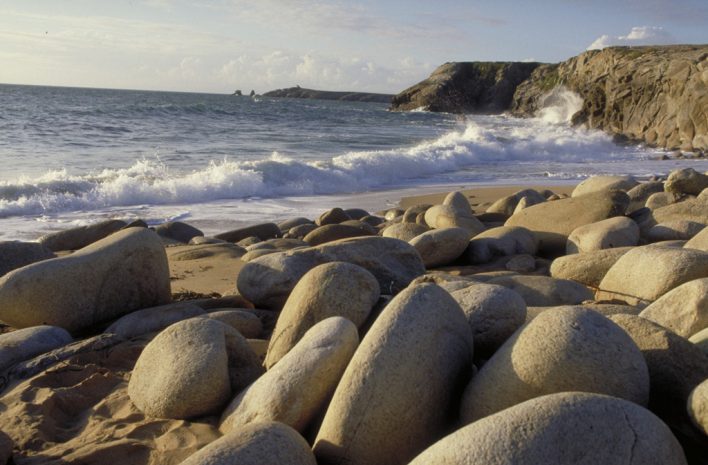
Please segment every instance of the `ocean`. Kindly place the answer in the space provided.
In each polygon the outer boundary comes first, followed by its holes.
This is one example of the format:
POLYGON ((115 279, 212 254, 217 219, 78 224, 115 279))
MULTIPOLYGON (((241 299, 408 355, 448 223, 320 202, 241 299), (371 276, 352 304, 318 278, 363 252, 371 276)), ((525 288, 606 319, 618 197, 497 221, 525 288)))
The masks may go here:
POLYGON ((0 85, 0 240, 32 240, 48 232, 112 218, 143 219, 152 225, 171 220, 184 220, 211 234, 244 225, 299 216, 313 217, 333 206, 377 209, 395 205, 400 196, 496 184, 560 184, 574 182, 593 174, 630 174, 644 178, 688 165, 706 171, 706 160, 658 160, 662 152, 639 145, 616 145, 608 134, 572 127, 567 123, 579 104, 577 96, 559 89, 551 105, 534 118, 520 119, 508 116, 456 115, 416 111, 404 113, 388 112, 386 105, 371 103, 286 99, 209 94, 0 85))

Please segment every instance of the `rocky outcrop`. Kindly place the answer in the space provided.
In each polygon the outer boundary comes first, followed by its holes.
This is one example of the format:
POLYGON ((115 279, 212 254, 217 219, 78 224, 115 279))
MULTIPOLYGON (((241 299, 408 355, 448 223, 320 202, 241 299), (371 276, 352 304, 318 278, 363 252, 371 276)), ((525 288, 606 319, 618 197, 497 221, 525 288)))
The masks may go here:
POLYGON ((677 45, 675 46, 615 47, 585 52, 557 65, 544 65, 537 68, 529 79, 517 87, 511 111, 518 116, 534 115, 550 90, 561 84, 583 97, 583 108, 573 116, 573 123, 604 130, 631 140, 642 141, 650 145, 670 149, 695 150, 708 150, 708 45, 677 45))
POLYGON ((390 103, 393 95, 386 94, 355 92, 343 92, 325 91, 302 88, 298 86, 289 88, 273 90, 262 94, 267 97, 284 98, 314 99, 348 101, 386 103, 390 103))
POLYGON ((393 97, 391 109, 395 111, 405 111, 424 107, 427 111, 460 113, 501 113, 509 108, 517 86, 529 77, 539 63, 502 62, 449 62, 438 67, 429 78, 407 89, 393 97))

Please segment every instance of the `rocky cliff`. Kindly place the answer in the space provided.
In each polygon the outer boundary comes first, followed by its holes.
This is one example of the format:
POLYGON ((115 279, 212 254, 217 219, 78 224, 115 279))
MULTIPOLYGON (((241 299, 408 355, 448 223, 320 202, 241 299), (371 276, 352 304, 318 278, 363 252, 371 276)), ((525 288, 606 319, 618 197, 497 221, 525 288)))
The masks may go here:
POLYGON ((285 98, 317 99, 330 100, 367 102, 390 103, 393 95, 372 93, 352 92, 341 92, 325 91, 295 87, 280 89, 267 92, 263 95, 268 97, 285 98))
POLYGON ((430 111, 460 113, 501 113, 510 107, 516 87, 530 76, 539 63, 493 62, 454 62, 444 64, 436 69, 429 78, 403 91, 393 98, 391 109, 395 111, 403 111, 424 108, 430 111))
POLYGON ((432 111, 471 112, 485 112, 490 113, 508 111, 518 116, 532 116, 542 107, 545 97, 555 88, 562 85, 578 94, 583 100, 582 109, 572 117, 573 123, 603 130, 630 140, 642 141, 652 146, 673 149, 708 151, 708 45, 676 45, 678 46, 613 47, 598 51, 588 51, 559 64, 506 63, 495 72, 498 79, 489 79, 490 73, 472 73, 469 69, 487 67, 489 63, 449 63, 440 67, 426 80, 394 97, 392 110, 405 110, 423 106, 432 111), (524 73, 507 77, 502 69, 528 69, 524 65, 533 68, 520 80, 513 79, 524 73), (511 86, 513 98, 502 97, 508 95, 511 86), (498 100, 489 96, 499 95, 498 100))

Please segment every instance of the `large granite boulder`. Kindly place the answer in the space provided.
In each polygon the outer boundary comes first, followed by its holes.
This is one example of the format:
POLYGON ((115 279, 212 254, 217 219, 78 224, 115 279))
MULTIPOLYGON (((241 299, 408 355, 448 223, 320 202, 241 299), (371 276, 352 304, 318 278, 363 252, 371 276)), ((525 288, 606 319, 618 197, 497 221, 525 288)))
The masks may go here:
POLYGON ((281 308, 290 293, 302 276, 311 269, 320 264, 338 261, 356 264, 369 271, 377 278, 382 293, 393 294, 403 289, 416 277, 425 273, 425 267, 417 251, 409 244, 401 240, 381 237, 364 237, 339 240, 314 247, 271 254, 254 259, 245 265, 238 275, 237 287, 241 295, 258 306, 269 308, 281 308))
POLYGON ((687 282, 668 292, 645 308, 640 315, 665 327, 686 338, 708 327, 708 277, 687 282))
POLYGON ((566 249, 566 254, 572 254, 612 248, 636 246, 639 242, 640 236, 639 226, 631 219, 626 217, 614 217, 608 219, 581 226, 572 231, 568 238, 566 249))
POLYGON ((47 234, 39 238, 39 243, 43 245, 51 251, 58 251, 75 250, 83 248, 118 231, 126 226, 126 222, 119 220, 107 220, 95 224, 78 227, 47 234))
POLYGON ((598 288, 602 280, 611 267, 626 253, 632 249, 632 247, 621 247, 617 248, 591 251, 591 252, 568 255, 556 258, 551 264, 550 271, 551 276, 558 279, 572 280, 593 288, 598 288))
POLYGON ((475 375, 465 390, 461 411, 461 418, 464 423, 470 423, 530 399, 548 394, 567 391, 593 392, 623 398, 641 405, 646 405, 649 400, 649 373, 643 356, 636 344, 619 326, 595 311, 574 307, 560 307, 551 311, 544 311, 511 337, 475 375))
POLYGON ((488 283, 491 284, 501 285, 514 291, 522 297, 528 306, 551 306, 580 304, 584 301, 593 299, 593 292, 585 286, 576 282, 563 279, 558 279, 545 276, 533 276, 519 275, 517 276, 504 276, 491 279, 488 283))
POLYGON ((692 168, 685 168, 683 169, 675 170, 670 173, 665 183, 665 190, 670 193, 681 195, 698 195, 706 188, 708 188, 708 175, 698 172, 692 168))
POLYGON ((595 193, 538 204, 522 210, 514 215, 506 221, 505 226, 521 226, 533 232, 539 240, 539 250, 546 253, 560 255, 565 253, 567 237, 578 227, 610 218, 623 215, 629 203, 629 199, 625 193, 618 191, 603 192, 595 193))
POLYGON ((159 236, 186 244, 196 237, 203 237, 204 235, 202 231, 186 223, 177 221, 170 222, 164 223, 155 228, 155 231, 159 236))
POLYGON ((456 227, 431 230, 423 233, 413 238, 409 242, 419 253, 426 268, 430 268, 449 264, 461 256, 467 247, 470 239, 470 233, 465 229, 456 227))
POLYGON ((11 271, 36 262, 57 257, 54 253, 42 244, 31 242, 9 241, 0 241, 0 277, 11 271))
POLYGON ((169 270, 165 251, 159 237, 152 231, 142 228, 127 228, 69 255, 35 263, 9 273, 0 279, 0 320, 18 328, 47 324, 61 327, 71 332, 80 330, 131 312, 138 309, 164 304, 171 300, 169 270))
POLYGON ((455 404, 454 395, 465 381, 471 365, 473 348, 472 333, 459 306, 449 294, 434 284, 423 284, 409 287, 391 300, 365 336, 345 372, 336 390, 314 444, 314 450, 319 463, 347 463, 353 465, 403 465, 423 449, 441 437, 450 426, 451 410, 455 404))
POLYGON ((647 409, 626 400, 595 394, 576 392, 565 392, 535 398, 461 428, 430 447, 413 460, 409 465, 473 465, 492 464, 545 465, 549 464, 656 465, 686 465, 686 459, 680 445, 668 427, 647 409))
POLYGON ((0 372, 17 363, 30 359, 38 355, 42 354, 71 343, 73 340, 67 331, 59 327, 47 326, 38 326, 21 329, 0 335, 0 372))
POLYGON ((537 238, 527 229, 522 227, 511 227, 504 226, 489 229, 478 234, 471 239, 465 253, 467 259, 473 264, 482 264, 491 261, 496 257, 521 254, 536 255, 538 248, 537 238))
POLYGON ((249 237, 256 237, 262 240, 266 240, 276 238, 281 236, 281 232, 277 224, 271 223, 264 223, 256 225, 240 228, 215 235, 215 238, 234 243, 238 242, 249 237))
POLYGON ((428 227, 415 223, 405 222, 389 225, 382 232, 382 236, 402 240, 407 242, 430 229, 428 227))
POLYGON ((497 213, 508 216, 512 216, 523 201, 524 205, 522 209, 529 206, 545 202, 546 198, 539 192, 533 189, 523 189, 512 194, 498 199, 494 202, 486 209, 486 213, 497 213))
POLYGON ((695 426, 708 436, 708 378, 693 390, 688 399, 688 409, 689 415, 695 426))
POLYGON ((576 197, 587 194, 613 190, 628 191, 638 185, 639 183, 633 176, 591 176, 580 183, 576 186, 571 195, 572 197, 576 197))

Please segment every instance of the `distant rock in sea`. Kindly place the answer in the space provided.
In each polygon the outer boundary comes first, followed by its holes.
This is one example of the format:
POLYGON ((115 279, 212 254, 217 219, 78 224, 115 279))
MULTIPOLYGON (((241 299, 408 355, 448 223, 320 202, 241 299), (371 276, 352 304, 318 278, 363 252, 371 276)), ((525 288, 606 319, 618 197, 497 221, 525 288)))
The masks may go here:
POLYGON ((297 86, 295 87, 275 90, 262 94, 267 97, 284 98, 317 99, 347 101, 386 103, 391 103, 393 95, 372 93, 323 91, 303 88, 297 86))

